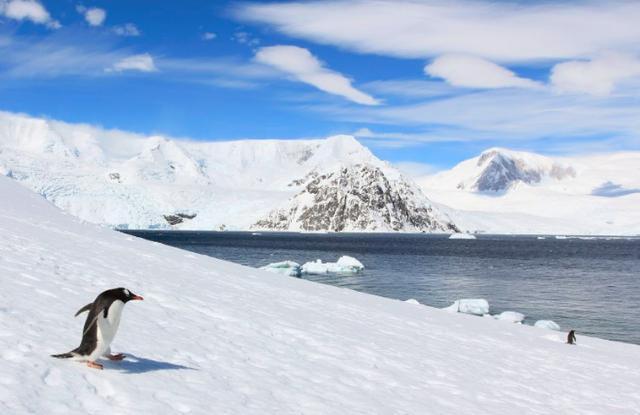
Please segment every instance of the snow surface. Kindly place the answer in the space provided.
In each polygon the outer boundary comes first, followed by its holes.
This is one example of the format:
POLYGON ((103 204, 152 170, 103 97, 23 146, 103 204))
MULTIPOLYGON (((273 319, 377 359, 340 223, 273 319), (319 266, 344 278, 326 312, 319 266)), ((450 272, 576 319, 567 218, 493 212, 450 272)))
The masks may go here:
POLYGON ((499 320, 513 323, 517 323, 521 324, 525 318, 525 315, 521 313, 513 311, 505 311, 501 313, 493 316, 496 320, 499 320))
POLYGON ((260 267, 260 269, 270 272, 284 275, 288 276, 297 277, 301 276, 301 265, 293 261, 283 261, 279 262, 273 263, 260 267))
POLYGON ((580 336, 575 347, 564 343, 565 334, 443 311, 261 271, 147 241, 79 221, 13 181, 0 177, 0 266, 2 301, 0 305, 0 414, 145 414, 183 413, 200 414, 450 414, 470 413, 509 414, 636 414, 640 412, 640 346, 580 336), (77 347, 84 321, 72 315, 103 290, 123 285, 146 299, 126 306, 112 350, 129 355, 124 362, 104 361, 105 371, 94 370, 80 363, 48 357, 77 347))
POLYGON ((360 272, 364 269, 364 265, 358 260, 349 256, 341 256, 337 262, 323 262, 319 259, 303 264, 302 269, 302 274, 326 274, 330 273, 343 274, 351 274, 360 272))
POLYGON ((454 312, 477 315, 484 315, 489 314, 489 302, 485 299, 461 299, 454 301, 454 303, 447 307, 442 309, 449 312, 454 312))
POLYGON ((551 320, 538 320, 534 323, 534 327, 541 328, 558 331, 560 330, 560 326, 558 324, 551 320))

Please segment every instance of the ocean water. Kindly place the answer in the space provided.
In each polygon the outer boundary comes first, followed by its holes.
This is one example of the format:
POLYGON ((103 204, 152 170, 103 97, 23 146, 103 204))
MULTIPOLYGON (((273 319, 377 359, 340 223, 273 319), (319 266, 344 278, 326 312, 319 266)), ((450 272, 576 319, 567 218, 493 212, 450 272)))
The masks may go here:
POLYGON ((334 262, 342 255, 350 255, 360 260, 366 267, 364 272, 354 275, 308 275, 301 278, 400 300, 413 298, 426 305, 444 307, 461 298, 484 298, 489 301, 492 314, 508 311, 517 311, 526 315, 525 324, 532 324, 539 319, 550 319, 559 324, 563 330, 575 329, 579 338, 581 334, 640 344, 640 238, 577 238, 557 239, 553 237, 480 235, 476 240, 450 240, 445 236, 417 234, 316 234, 227 232, 150 231, 127 231, 131 234, 198 253, 254 267, 289 259, 301 263, 318 259, 334 262))

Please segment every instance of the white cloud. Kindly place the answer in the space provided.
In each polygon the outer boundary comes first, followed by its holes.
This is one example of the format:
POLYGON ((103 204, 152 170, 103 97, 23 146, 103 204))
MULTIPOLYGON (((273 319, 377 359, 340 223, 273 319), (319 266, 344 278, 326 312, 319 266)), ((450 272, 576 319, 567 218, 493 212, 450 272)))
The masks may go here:
POLYGON ((0 0, 0 14, 15 20, 29 20, 34 23, 46 25, 51 28, 56 29, 62 27, 58 21, 52 19, 47 10, 37 0, 0 0))
POLYGON ((322 63, 306 49, 294 46, 278 45, 259 49, 255 56, 255 60, 260 63, 271 66, 294 77, 298 80, 311 85, 325 92, 343 97, 354 102, 365 105, 375 105, 380 104, 375 98, 353 87, 350 80, 341 74, 324 67, 322 63))
POLYGON ((123 25, 113 26, 112 30, 116 35, 126 37, 133 37, 140 36, 141 32, 140 31, 135 24, 131 23, 127 23, 123 25))
POLYGON ((90 26, 101 26, 104 22, 106 18, 106 10, 99 8, 90 8, 82 11, 84 15, 85 19, 90 26))
POLYGON ((153 58, 150 54, 146 53, 141 54, 129 56, 120 60, 107 70, 110 71, 117 71, 115 72, 129 71, 152 72, 157 71, 153 58))
POLYGON ((519 77, 513 72, 508 69, 487 60, 476 57, 464 55, 444 55, 435 59, 424 68, 425 73, 433 77, 438 77, 443 79, 450 84, 455 86, 475 88, 494 88, 517 87, 531 88, 540 86, 539 84, 531 80, 519 77))
POLYGON ((499 63, 538 60, 562 60, 592 56, 603 50, 638 50, 640 46, 636 40, 640 38, 640 2, 628 1, 529 2, 474 0, 423 0, 379 0, 375 1, 353 0, 315 1, 301 2, 261 3, 240 4, 233 10, 239 19, 269 24, 277 30, 290 36, 361 52, 408 58, 429 58, 450 53, 477 56, 499 63))
POLYGON ((260 40, 252 36, 250 33, 242 31, 238 31, 233 34, 232 39, 238 43, 246 45, 251 47, 256 46, 260 44, 260 40))
POLYGON ((215 33, 211 32, 206 32, 202 34, 202 40, 208 41, 211 40, 215 39, 217 36, 215 33))
POLYGON ((550 79, 554 87, 561 92, 571 92, 584 93, 601 96, 610 94, 618 83, 631 78, 640 77, 640 59, 630 55, 609 53, 587 61, 572 61, 560 63, 553 67, 550 79))
POLYGON ((508 146, 510 141, 545 139, 551 141, 566 141, 572 138, 583 137, 594 140, 608 138, 628 138, 640 146, 640 124, 638 120, 640 105, 637 98, 640 88, 636 86, 616 95, 604 98, 572 94, 553 94, 545 89, 497 89, 480 91, 409 105, 377 107, 379 108, 323 106, 315 107, 335 120, 382 125, 400 126, 407 128, 427 130, 425 141, 471 141, 502 140, 508 146))

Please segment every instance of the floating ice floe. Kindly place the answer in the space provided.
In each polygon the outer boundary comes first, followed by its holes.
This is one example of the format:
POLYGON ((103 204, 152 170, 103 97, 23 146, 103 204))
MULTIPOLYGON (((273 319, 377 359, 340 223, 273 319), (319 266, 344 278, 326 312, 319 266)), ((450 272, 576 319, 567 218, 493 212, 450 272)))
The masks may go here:
POLYGON ((480 315, 484 315, 489 313, 489 302, 485 299, 459 299, 449 306, 442 309, 449 312, 458 312, 467 314, 480 315))
POLYGON ((542 328, 546 329, 555 330, 560 330, 560 326, 558 324, 551 320, 539 320, 535 322, 534 327, 542 328))
POLYGON ((493 316, 496 320, 506 321, 509 322, 514 323, 521 324, 524 319, 525 319, 525 315, 521 313, 513 311, 505 311, 501 313, 493 316))
POLYGON ((364 268, 363 264, 355 258, 348 256, 341 256, 336 263, 328 262, 324 263, 319 259, 314 262, 307 262, 302 267, 302 274, 325 274, 329 273, 346 274, 351 274, 361 272, 364 268))
POLYGON ((455 234, 451 234, 448 239, 459 239, 472 240, 477 238, 473 235, 466 233, 453 233, 455 234))
POLYGON ((415 299, 412 298, 410 299, 405 300, 406 303, 417 305, 421 305, 421 303, 415 299))
POLYGON ((302 274, 301 266, 299 264, 293 261, 281 261, 283 262, 272 263, 259 268, 261 269, 270 272, 289 276, 298 277, 302 274))

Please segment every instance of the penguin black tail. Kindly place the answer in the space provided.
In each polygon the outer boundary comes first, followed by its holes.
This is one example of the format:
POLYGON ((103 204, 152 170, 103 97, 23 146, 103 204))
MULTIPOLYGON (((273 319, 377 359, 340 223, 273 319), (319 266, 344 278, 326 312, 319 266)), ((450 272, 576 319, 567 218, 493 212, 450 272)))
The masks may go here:
POLYGON ((69 353, 55 354, 51 355, 51 357, 62 359, 65 359, 74 357, 74 356, 71 352, 67 352, 69 353))

